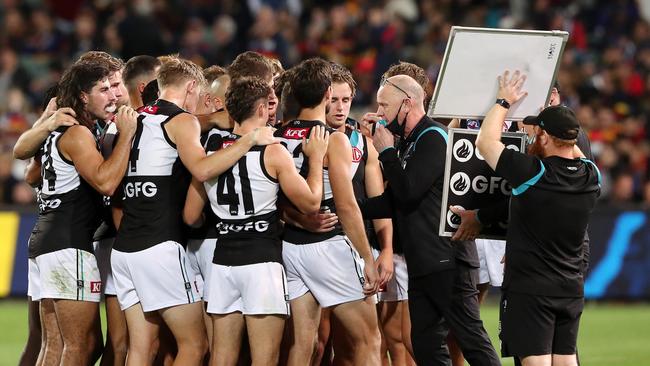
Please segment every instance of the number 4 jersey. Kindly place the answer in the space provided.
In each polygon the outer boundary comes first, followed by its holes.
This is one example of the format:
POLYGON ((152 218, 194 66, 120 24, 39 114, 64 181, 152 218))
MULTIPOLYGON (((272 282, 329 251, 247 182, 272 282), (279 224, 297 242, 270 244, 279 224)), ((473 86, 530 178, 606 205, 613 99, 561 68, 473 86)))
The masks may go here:
POLYGON ((92 236, 99 223, 97 218, 100 202, 100 195, 80 177, 72 161, 65 158, 59 149, 59 141, 69 127, 61 127, 48 136, 43 147, 43 154, 41 158, 41 188, 38 193, 39 216, 29 240, 29 257, 34 258, 42 254, 50 253, 61 249, 74 248, 92 252, 92 236))
POLYGON ((123 216, 114 247, 119 252, 135 252, 147 249, 165 241, 173 241, 184 245, 185 237, 182 222, 182 212, 191 176, 182 163, 174 144, 166 133, 164 127, 173 117, 186 112, 175 104, 160 99, 151 105, 144 107, 138 117, 137 127, 130 154, 130 159, 123 185, 123 216))
MULTIPOLYGON (((257 146, 252 148, 231 168, 216 178, 206 181, 204 185, 213 211, 218 218, 216 227, 218 236, 218 243, 215 249, 213 263, 228 266, 237 266, 268 262, 282 262, 279 219, 276 204, 279 187, 278 181, 267 172, 264 162, 265 146, 257 146)), ((207 143, 208 154, 231 145, 240 137, 235 135, 223 137, 215 134, 207 143)))

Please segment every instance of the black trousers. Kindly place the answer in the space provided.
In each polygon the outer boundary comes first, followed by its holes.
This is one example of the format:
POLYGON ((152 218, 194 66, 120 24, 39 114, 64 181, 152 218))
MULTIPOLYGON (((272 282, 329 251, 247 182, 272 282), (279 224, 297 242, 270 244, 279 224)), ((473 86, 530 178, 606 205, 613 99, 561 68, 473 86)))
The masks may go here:
POLYGON ((500 361, 480 318, 477 287, 478 277, 478 270, 459 263, 456 268, 439 272, 435 272, 421 277, 409 278, 409 303, 412 343, 416 361, 419 366, 440 365, 451 365, 449 354, 445 342, 448 331, 452 331, 466 359, 471 366, 482 365, 501 365, 500 361))

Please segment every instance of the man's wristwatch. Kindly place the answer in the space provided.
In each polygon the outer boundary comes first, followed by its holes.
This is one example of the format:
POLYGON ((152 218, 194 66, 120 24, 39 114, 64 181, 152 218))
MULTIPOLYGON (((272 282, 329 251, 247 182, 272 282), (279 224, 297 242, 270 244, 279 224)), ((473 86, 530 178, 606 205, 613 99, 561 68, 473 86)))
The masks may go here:
POLYGON ((509 109, 510 108, 510 104, 506 99, 500 98, 498 99, 496 99, 496 104, 497 104, 505 108, 505 109, 509 109))

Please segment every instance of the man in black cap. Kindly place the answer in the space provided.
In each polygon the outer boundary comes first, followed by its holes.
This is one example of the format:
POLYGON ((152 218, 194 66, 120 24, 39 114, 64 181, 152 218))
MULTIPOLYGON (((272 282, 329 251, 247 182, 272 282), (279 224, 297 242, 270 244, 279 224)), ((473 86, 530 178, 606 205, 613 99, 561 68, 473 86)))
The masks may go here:
POLYGON ((513 186, 510 207, 510 223, 508 227, 505 271, 501 309, 502 354, 518 357, 524 366, 549 365, 577 365, 576 346, 579 321, 584 304, 584 281, 582 267, 584 234, 592 211, 600 191, 600 174, 594 163, 586 159, 576 144, 580 127, 573 111, 563 106, 547 107, 538 116, 525 119, 531 143, 528 154, 522 154, 505 148, 501 141, 501 126, 511 105, 516 103, 527 94, 521 90, 526 77, 517 71, 512 76, 506 71, 499 79, 499 89, 496 102, 487 114, 476 141, 477 147, 490 167, 507 180, 513 186))

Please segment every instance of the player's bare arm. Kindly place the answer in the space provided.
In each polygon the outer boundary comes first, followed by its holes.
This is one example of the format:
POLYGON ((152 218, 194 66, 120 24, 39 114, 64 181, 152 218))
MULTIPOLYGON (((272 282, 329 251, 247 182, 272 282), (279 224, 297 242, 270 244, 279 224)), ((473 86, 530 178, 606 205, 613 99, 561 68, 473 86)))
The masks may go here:
MULTIPOLYGON (((376 261, 376 266, 380 276, 380 287, 389 281, 393 274, 393 227, 391 219, 375 219, 373 225, 382 251, 376 261)), ((365 167, 365 184, 367 196, 372 197, 380 196, 384 191, 384 186, 382 173, 378 158, 378 153, 371 142, 367 144, 368 156, 365 167)))
POLYGON ((164 126, 172 142, 176 144, 179 155, 184 165, 196 179, 202 182, 220 175, 231 167, 254 146, 279 143, 273 136, 273 130, 267 127, 259 128, 245 135, 227 149, 222 149, 206 157, 205 151, 199 140, 200 132, 200 125, 196 117, 190 114, 183 113, 173 118, 169 123, 164 126))
POLYGON ((364 270, 366 277, 366 282, 364 285, 364 294, 370 294, 375 293, 379 286, 377 271, 374 265, 374 261, 366 235, 361 213, 355 198, 350 175, 350 168, 352 156, 351 146, 347 137, 344 133, 332 133, 330 138, 327 156, 330 181, 332 188, 334 200, 338 216, 345 232, 351 241, 357 251, 366 264, 364 270))
POLYGON ((21 134, 14 147, 13 152, 14 158, 24 160, 33 157, 51 132, 62 126, 71 126, 77 124, 75 111, 70 108, 61 108, 57 110, 55 98, 52 98, 45 110, 39 118, 30 129, 21 134))
POLYGON ((187 193, 186 199, 183 212, 183 219, 186 224, 192 227, 200 227, 204 221, 203 209, 208 200, 204 185, 195 178, 193 178, 187 193))
MULTIPOLYGON (((486 162, 492 169, 496 168, 500 156, 505 147, 501 141, 502 127, 508 111, 509 110, 499 104, 495 104, 488 112, 482 124, 476 140, 476 145, 486 162)), ((517 70, 510 78, 510 71, 505 71, 503 75, 498 77, 499 88, 497 95, 497 99, 505 99, 511 106, 528 94, 521 89, 527 77, 517 70)))
POLYGON ((80 175, 96 190, 103 195, 111 197, 121 182, 127 167, 131 146, 132 139, 135 133, 137 117, 137 113, 129 107, 121 106, 116 116, 116 124, 121 137, 116 144, 110 157, 106 161, 97 149, 95 139, 91 131, 83 126, 72 126, 63 136, 60 141, 61 151, 65 157, 73 162, 80 175))

